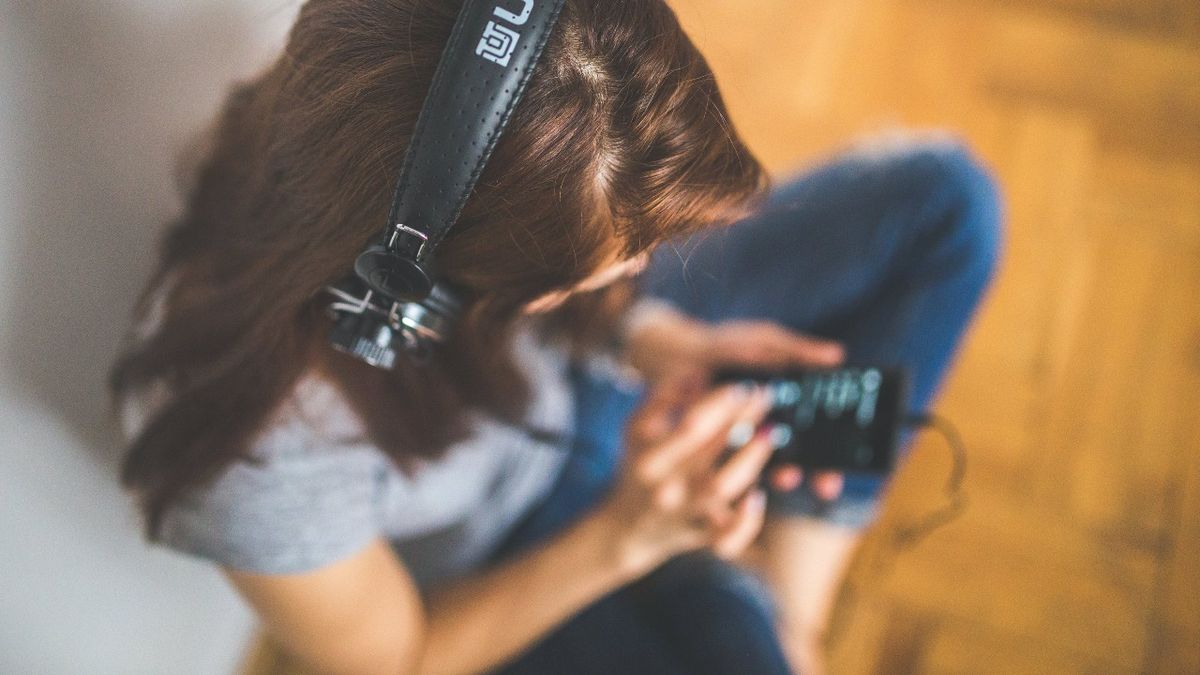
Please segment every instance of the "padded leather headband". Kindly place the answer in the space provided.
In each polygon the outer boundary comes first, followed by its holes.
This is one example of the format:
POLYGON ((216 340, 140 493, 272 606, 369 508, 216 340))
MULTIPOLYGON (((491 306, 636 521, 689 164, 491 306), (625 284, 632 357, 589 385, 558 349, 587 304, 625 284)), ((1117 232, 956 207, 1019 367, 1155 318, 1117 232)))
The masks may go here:
POLYGON ((436 72, 404 161, 389 220, 388 240, 396 242, 393 250, 406 252, 418 262, 424 262, 454 225, 495 147, 536 66, 565 0, 465 0, 436 72), (412 229, 427 237, 427 243, 411 233, 412 229))

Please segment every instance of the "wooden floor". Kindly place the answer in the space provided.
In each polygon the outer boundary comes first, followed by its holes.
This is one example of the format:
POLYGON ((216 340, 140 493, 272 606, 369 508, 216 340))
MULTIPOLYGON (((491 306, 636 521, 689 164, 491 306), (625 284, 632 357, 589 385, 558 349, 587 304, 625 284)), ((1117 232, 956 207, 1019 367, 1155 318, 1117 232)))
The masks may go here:
POLYGON ((737 125, 769 167, 780 172, 816 159, 862 134, 903 126, 957 129, 998 173, 1008 199, 1007 255, 996 286, 938 407, 962 426, 969 448, 966 514, 908 551, 898 549, 898 529, 939 507, 950 460, 935 438, 922 443, 899 475, 882 518, 858 552, 837 604, 827 643, 834 673, 1200 673, 1200 284, 1200 0, 675 0, 673 4, 719 75, 737 125))

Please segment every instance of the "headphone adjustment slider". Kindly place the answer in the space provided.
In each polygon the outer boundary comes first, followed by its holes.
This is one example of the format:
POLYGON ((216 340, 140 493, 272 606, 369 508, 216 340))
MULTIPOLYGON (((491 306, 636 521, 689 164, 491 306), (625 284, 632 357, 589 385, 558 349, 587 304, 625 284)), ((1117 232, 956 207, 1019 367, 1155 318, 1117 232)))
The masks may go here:
POLYGON ((387 245, 388 250, 411 252, 412 245, 417 243, 416 252, 411 254, 414 261, 421 261, 428 246, 429 238, 425 233, 397 222, 387 245), (401 240, 407 238, 407 242, 401 240))

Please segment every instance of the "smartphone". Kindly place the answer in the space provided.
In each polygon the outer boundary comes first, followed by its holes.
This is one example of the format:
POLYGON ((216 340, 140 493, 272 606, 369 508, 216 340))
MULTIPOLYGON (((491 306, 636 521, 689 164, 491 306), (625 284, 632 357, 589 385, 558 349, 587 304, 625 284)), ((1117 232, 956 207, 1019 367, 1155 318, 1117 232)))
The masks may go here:
POLYGON ((907 415, 910 380, 908 372, 898 368, 849 367, 833 370, 794 370, 783 372, 758 372, 746 370, 730 370, 719 373, 716 378, 717 383, 748 382, 768 386, 773 399, 773 406, 764 423, 772 427, 772 441, 777 448, 768 466, 791 464, 807 469, 874 474, 889 474, 895 463, 901 428, 907 415))

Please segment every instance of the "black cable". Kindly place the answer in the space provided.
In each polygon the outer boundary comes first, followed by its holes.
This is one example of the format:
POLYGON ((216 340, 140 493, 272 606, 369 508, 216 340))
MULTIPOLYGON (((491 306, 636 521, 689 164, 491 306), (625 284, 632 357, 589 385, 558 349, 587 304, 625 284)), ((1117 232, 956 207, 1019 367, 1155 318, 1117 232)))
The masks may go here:
MULTIPOLYGON (((964 442, 956 427, 945 418, 934 414, 912 415, 905 420, 905 427, 919 429, 933 428, 943 436, 951 449, 953 465, 945 486, 945 491, 950 503, 911 525, 894 527, 890 549, 896 553, 902 553, 914 547, 929 535, 958 518, 966 510, 967 500, 963 487, 967 466, 967 456, 964 442)), ((862 575, 851 570, 845 576, 827 623, 826 639, 831 648, 843 639, 850 620, 851 608, 855 606, 861 589, 859 581, 862 575)), ((871 576, 883 577, 889 574, 895 559, 877 549, 872 556, 858 560, 855 564, 862 565, 871 570, 871 576)))
POLYGON ((897 527, 894 536, 894 543, 898 549, 907 549, 913 547, 933 532, 960 517, 967 505, 967 497, 963 491, 963 487, 967 466, 967 453, 962 437, 955 426, 947 418, 931 413, 912 416, 905 420, 908 427, 920 429, 930 428, 940 433, 947 442, 951 450, 953 465, 945 487, 946 496, 949 500, 948 504, 912 525, 897 527))

